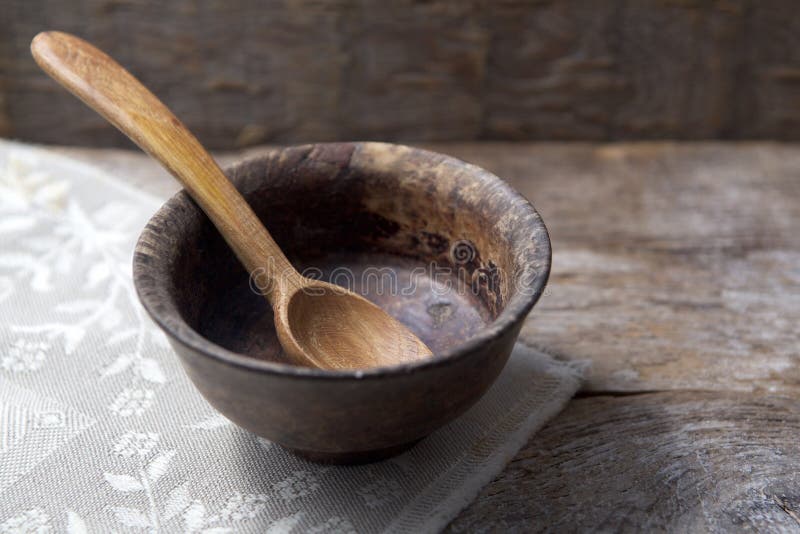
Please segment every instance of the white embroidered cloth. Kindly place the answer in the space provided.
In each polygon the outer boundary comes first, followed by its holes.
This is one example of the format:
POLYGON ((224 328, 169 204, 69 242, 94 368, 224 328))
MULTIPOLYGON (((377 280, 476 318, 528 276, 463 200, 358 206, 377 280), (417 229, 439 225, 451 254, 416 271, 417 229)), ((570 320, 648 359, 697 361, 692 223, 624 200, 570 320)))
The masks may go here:
POLYGON ((138 304, 131 282, 131 255, 138 232, 163 201, 132 189, 93 168, 41 149, 0 140, 0 533, 9 532, 311 532, 427 532, 441 529, 497 474, 534 432, 563 407, 578 387, 581 370, 519 345, 497 383, 474 408, 403 455, 380 463, 354 467, 321 466, 309 463, 233 425, 213 410, 193 388, 163 336, 138 304))

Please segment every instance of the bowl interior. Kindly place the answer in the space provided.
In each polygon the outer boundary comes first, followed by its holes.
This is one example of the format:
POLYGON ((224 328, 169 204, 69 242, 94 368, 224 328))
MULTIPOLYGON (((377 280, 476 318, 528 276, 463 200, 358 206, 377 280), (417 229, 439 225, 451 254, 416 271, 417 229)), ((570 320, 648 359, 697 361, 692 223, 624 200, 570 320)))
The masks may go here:
MULTIPOLYGON (((516 311, 527 313, 543 283, 540 271, 526 273, 546 253, 549 268, 549 243, 535 247, 530 225, 521 232, 528 220, 542 224, 530 205, 489 173, 438 154, 398 146, 369 143, 318 145, 285 149, 241 164, 227 172, 294 265, 307 276, 320 278, 361 293, 407 325, 439 356, 450 352, 501 319, 512 301, 516 311), (520 289, 529 289, 529 295, 521 295, 520 289)), ((275 334, 271 309, 211 223, 183 192, 170 201, 171 222, 164 230, 172 243, 168 253, 168 289, 182 320, 204 338, 228 350, 262 360, 287 363, 275 334)))

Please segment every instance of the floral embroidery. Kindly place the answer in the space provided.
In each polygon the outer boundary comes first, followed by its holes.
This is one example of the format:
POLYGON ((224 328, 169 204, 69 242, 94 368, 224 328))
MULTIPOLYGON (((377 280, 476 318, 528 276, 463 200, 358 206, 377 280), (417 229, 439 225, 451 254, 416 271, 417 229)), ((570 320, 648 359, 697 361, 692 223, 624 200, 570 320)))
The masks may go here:
POLYGON ((0 356, 0 368, 9 371, 19 373, 29 372, 37 370, 42 366, 46 358, 46 353, 50 347, 47 343, 35 341, 30 341, 20 338, 15 341, 5 355, 0 356))
POLYGON ((68 182, 54 180, 49 173, 36 169, 21 158, 12 155, 8 159, 4 171, 0 175, 0 191, 4 202, 11 211, 21 211, 33 207, 37 207, 53 211, 63 209, 70 187, 68 182))
POLYGON ((135 461, 134 471, 127 473, 118 473, 104 472, 103 477, 110 487, 121 493, 145 493, 150 508, 145 511, 136 508, 116 506, 111 509, 117 521, 126 527, 159 529, 160 525, 159 512, 156 507, 155 490, 155 485, 168 470, 177 451, 171 450, 163 452, 148 460, 158 443, 160 437, 154 433, 142 433, 129 431, 119 437, 113 447, 112 454, 135 461))
POLYGON ((187 428, 210 431, 223 427, 226 427, 232 425, 231 421, 220 414, 214 414, 200 422, 189 425, 187 425, 187 428))
POLYGON ((141 415, 152 404, 155 393, 151 390, 142 388, 126 388, 118 395, 109 407, 112 411, 123 417, 127 417, 133 415, 141 415))
POLYGON ((99 330, 104 335, 112 360, 106 362, 100 373, 103 378, 129 371, 128 393, 122 392, 110 409, 121 416, 142 414, 150 405, 156 390, 153 386, 163 384, 168 380, 158 360, 147 356, 149 346, 163 346, 163 335, 150 323, 137 300, 130 274, 130 246, 146 215, 142 205, 112 200, 99 204, 78 194, 75 182, 53 178, 61 164, 44 167, 41 156, 21 150, 5 151, 5 165, 0 170, 0 301, 11 299, 26 284, 32 292, 51 292, 62 284, 58 277, 72 277, 70 283, 79 288, 70 299, 52 303, 42 321, 32 324, 9 324, 9 331, 43 338, 45 342, 18 339, 5 354, 0 355, 0 370, 21 373, 36 371, 44 365, 49 350, 56 347, 68 355, 75 354, 93 332, 99 330), (123 329, 124 310, 134 316, 123 329), (121 351, 116 348, 125 341, 131 350, 121 351))
POLYGON ((13 517, 0 524, 0 534, 41 534, 51 532, 50 517, 39 508, 29 510, 19 515, 13 517))
POLYGON ((396 480, 380 477, 356 490, 369 508, 376 508, 384 505, 402 496, 402 490, 399 484, 396 480))
POLYGON ((121 436, 113 446, 113 451, 116 455, 127 458, 137 455, 141 457, 147 456, 158 443, 159 435, 152 433, 127 432, 121 436))
POLYGON ((236 493, 227 500, 218 517, 213 519, 226 523, 235 522, 255 518, 257 514, 263 510, 268 496, 261 494, 246 494, 236 493))
POLYGON ((36 413, 34 424, 36 428, 61 428, 65 426, 66 422, 66 416, 63 412, 54 410, 50 411, 45 411, 36 413))
POLYGON ((67 512, 67 534, 88 534, 89 530, 83 518, 73 511, 69 510, 67 512))
MULTIPOLYGON (((217 514, 207 515, 207 507, 199 500, 188 501, 188 491, 179 488, 172 492, 176 495, 170 497, 169 501, 180 501, 183 511, 184 531, 189 533, 198 532, 205 534, 215 534, 231 531, 230 525, 237 523, 254 519, 265 510, 268 497, 263 494, 245 494, 238 492, 231 495, 217 514)), ((293 526, 299 521, 301 514, 297 514, 276 521, 272 526, 285 527, 287 528, 277 528, 276 532, 290 531, 293 526)))
MULTIPOLYGON (((121 494, 144 495, 148 504, 146 508, 127 506, 113 506, 110 511, 117 523, 127 528, 158 530, 164 529, 164 525, 182 519, 183 531, 191 533, 217 534, 229 531, 228 525, 253 519, 265 510, 269 497, 264 494, 249 494, 238 492, 231 494, 216 514, 210 515, 208 508, 201 500, 191 497, 189 481, 167 491, 161 489, 159 482, 170 469, 177 450, 157 451, 161 437, 157 433, 128 431, 118 437, 110 453, 127 460, 130 470, 122 473, 105 472, 102 477, 110 487, 121 494)), ((141 498, 132 502, 141 503, 141 498)))
POLYGON ((273 489, 277 492, 279 496, 288 501, 309 495, 320 487, 317 477, 309 471, 294 471, 293 477, 288 478, 273 485, 273 489))
POLYGON ((357 532, 353 525, 347 519, 336 516, 329 519, 325 522, 314 527, 308 530, 308 534, 357 534, 357 532))

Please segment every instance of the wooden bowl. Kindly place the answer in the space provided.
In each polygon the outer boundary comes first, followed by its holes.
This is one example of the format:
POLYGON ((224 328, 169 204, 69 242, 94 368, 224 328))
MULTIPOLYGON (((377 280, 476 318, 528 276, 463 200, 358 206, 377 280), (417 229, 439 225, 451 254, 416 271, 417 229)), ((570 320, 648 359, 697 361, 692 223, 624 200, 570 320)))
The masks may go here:
POLYGON ((496 176, 457 159, 419 149, 380 143, 333 143, 284 148, 244 162, 226 171, 294 264, 307 275, 319 276, 362 293, 411 328, 437 354, 434 358, 412 364, 355 371, 329 371, 288 364, 277 341, 270 308, 212 224, 184 191, 177 194, 152 217, 137 243, 133 267, 135 285, 143 305, 167 335, 195 386, 216 409, 241 427, 314 460, 345 463, 371 461, 403 450, 464 412, 482 396, 506 363, 524 319, 543 291, 549 274, 551 249, 546 228, 531 204, 496 176))

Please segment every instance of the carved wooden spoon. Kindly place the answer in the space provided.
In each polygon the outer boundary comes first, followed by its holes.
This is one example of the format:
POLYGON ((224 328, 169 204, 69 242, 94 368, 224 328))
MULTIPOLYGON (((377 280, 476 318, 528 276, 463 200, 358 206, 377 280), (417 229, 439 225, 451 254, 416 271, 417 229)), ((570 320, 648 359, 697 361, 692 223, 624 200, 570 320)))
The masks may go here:
POLYGON ((102 115, 175 176, 209 217, 251 275, 258 275, 263 294, 273 307, 277 334, 286 354, 297 364, 333 369, 350 369, 392 365, 432 357, 430 349, 401 323, 361 296, 334 285, 304 277, 295 270, 249 206, 198 141, 168 109, 134 77, 106 54, 77 37, 59 32, 42 32, 31 43, 32 56, 43 70, 86 104, 102 115))

